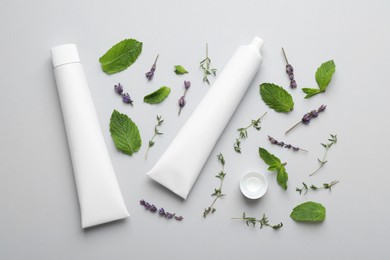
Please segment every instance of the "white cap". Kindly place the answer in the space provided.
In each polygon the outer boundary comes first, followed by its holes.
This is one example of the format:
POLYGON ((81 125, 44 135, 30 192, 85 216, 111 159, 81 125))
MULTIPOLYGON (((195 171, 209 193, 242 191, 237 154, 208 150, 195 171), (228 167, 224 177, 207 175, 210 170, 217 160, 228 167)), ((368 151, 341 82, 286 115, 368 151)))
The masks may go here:
POLYGON ((249 45, 252 49, 254 49, 257 53, 261 54, 261 51, 264 45, 264 41, 260 38, 259 37, 255 37, 249 45))
POLYGON ((51 51, 52 60, 53 66, 54 68, 65 64, 72 63, 80 62, 79 54, 78 53, 77 46, 74 44, 66 44, 58 46, 52 48, 51 51))

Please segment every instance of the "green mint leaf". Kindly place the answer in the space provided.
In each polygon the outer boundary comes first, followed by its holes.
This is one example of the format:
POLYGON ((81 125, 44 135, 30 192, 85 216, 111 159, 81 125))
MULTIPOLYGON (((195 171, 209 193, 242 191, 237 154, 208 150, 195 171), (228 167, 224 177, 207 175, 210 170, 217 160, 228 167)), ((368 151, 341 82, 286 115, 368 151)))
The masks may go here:
POLYGON ((161 102, 167 98, 171 91, 171 90, 169 87, 163 86, 161 88, 152 93, 145 96, 144 98, 144 102, 147 103, 152 104, 156 104, 161 102))
POLYGON ((335 72, 335 64, 333 60, 331 60, 326 62, 321 64, 321 65, 317 70, 315 75, 316 81, 318 85, 320 90, 323 92, 325 91, 331 80, 333 75, 335 72))
POLYGON ((115 144, 116 148, 126 154, 131 155, 139 150, 141 146, 142 142, 140 134, 137 126, 127 115, 119 113, 118 111, 114 110, 111 116, 110 123, 110 129, 111 135, 115 144))
POLYGON ((315 95, 324 92, 319 89, 306 88, 302 88, 302 91, 307 94, 304 98, 309 98, 315 95))
POLYGON ((289 112, 293 110, 294 104, 292 97, 286 90, 279 86, 271 83, 262 83, 260 86, 260 94, 262 98, 262 99, 269 107, 273 109, 277 112, 289 112))
POLYGON ((110 75, 124 70, 134 63, 136 61, 142 50, 142 43, 134 39, 125 39, 115 45, 106 52, 99 60, 101 64, 102 70, 106 73, 110 75))
POLYGON ((178 75, 180 75, 188 73, 188 72, 184 67, 180 65, 177 65, 173 67, 175 68, 174 72, 178 75))
POLYGON ((286 171, 284 166, 283 166, 278 169, 277 177, 277 181, 280 186, 285 190, 287 190, 287 187, 288 175, 286 171))
POLYGON ((290 217, 296 221, 305 222, 322 222, 325 218, 326 214, 326 210, 324 206, 319 203, 318 203, 310 201, 301 204, 295 207, 290 215, 290 217))
POLYGON ((273 168, 274 167, 275 171, 279 166, 280 168, 281 163, 280 159, 275 156, 274 155, 269 153, 266 149, 259 147, 259 154, 260 156, 266 164, 273 168))

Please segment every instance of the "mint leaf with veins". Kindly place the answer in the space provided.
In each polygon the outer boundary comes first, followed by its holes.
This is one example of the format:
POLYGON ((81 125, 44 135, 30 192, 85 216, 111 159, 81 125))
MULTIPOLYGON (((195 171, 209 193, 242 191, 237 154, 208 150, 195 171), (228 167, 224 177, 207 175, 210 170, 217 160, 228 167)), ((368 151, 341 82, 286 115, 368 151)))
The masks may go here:
POLYGON ((134 63, 137 59, 141 52, 143 43, 138 41, 134 39, 125 39, 112 47, 99 59, 102 69, 105 73, 110 75, 124 70, 134 63))
POLYGON ((126 115, 114 110, 111 116, 110 123, 110 130, 112 138, 117 149, 121 151, 126 154, 131 155, 139 150, 141 146, 142 142, 140 134, 137 125, 126 115))
POLYGON ((149 94, 144 97, 144 102, 150 104, 156 104, 161 102, 170 95, 171 90, 169 87, 163 86, 162 87, 152 93, 149 94))
POLYGON ((273 109, 277 112, 289 112, 293 110, 294 104, 292 97, 285 89, 277 85, 270 83, 262 83, 260 86, 260 94, 262 99, 267 105, 268 106, 273 109))
POLYGON ((291 213, 290 216, 293 220, 300 222, 323 222, 326 216, 326 210, 324 206, 322 204, 310 201, 303 203, 295 207, 291 213))

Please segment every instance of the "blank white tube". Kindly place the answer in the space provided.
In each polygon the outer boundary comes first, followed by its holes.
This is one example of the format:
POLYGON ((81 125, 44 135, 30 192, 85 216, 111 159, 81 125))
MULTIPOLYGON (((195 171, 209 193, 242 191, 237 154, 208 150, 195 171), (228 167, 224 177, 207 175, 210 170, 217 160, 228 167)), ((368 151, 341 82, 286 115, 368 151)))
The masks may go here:
POLYGON ((239 47, 200 103, 167 149, 153 168, 147 174, 153 179, 183 198, 186 199, 192 187, 211 152, 216 143, 252 81, 257 73, 262 60, 260 51, 263 46, 263 42, 260 38, 256 37, 251 44, 239 47))
POLYGON ((128 217, 129 215, 126 208, 104 140, 82 65, 80 61, 76 45, 72 44, 67 44, 52 48, 51 51, 55 77, 65 125, 67 137, 73 168, 79 201, 81 214, 81 220, 82 228, 85 228, 128 217))

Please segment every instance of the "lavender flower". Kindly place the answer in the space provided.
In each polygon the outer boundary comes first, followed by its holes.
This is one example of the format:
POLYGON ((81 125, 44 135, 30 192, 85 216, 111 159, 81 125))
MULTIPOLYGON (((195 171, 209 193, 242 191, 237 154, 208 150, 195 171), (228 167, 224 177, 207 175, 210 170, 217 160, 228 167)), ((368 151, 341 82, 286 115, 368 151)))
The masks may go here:
POLYGON ((175 218, 175 220, 180 221, 184 219, 182 216, 178 216, 174 213, 171 213, 164 210, 164 208, 161 208, 157 209, 157 207, 153 204, 151 204, 142 199, 141 201, 140 199, 140 205, 144 207, 147 210, 153 213, 157 213, 156 212, 160 215, 159 216, 169 219, 175 218))
POLYGON ((185 106, 186 102, 185 98, 187 91, 190 87, 191 86, 191 82, 189 81, 184 81, 184 86, 185 90, 183 96, 178 100, 179 108, 180 106, 178 113, 178 115, 180 115, 182 108, 185 106))
POLYGON ((130 97, 128 93, 124 93, 123 95, 122 93, 122 99, 124 103, 127 103, 133 105, 133 101, 130 97))
POLYGON ((290 144, 285 144, 284 142, 280 142, 275 139, 272 137, 268 135, 268 138, 271 143, 271 144, 278 145, 285 148, 290 149, 292 149, 294 151, 299 151, 299 150, 307 152, 307 150, 302 149, 298 147, 293 146, 290 144))
POLYGON ((284 133, 286 134, 296 127, 298 125, 301 123, 306 124, 306 125, 310 123, 311 119, 318 117, 319 113, 325 111, 326 107, 326 105, 321 105, 317 110, 313 110, 308 113, 307 113, 302 117, 301 121, 300 121, 293 126, 284 133))
POLYGON ((290 88, 295 89, 297 86, 297 84, 295 80, 294 79, 294 70, 291 64, 289 64, 287 57, 285 53, 284 48, 282 48, 283 53, 286 63, 286 73, 287 73, 290 80, 290 88))
POLYGON ((123 90, 123 86, 119 83, 116 85, 114 85, 115 92, 118 94, 122 94, 123 90))
POLYGON ((153 64, 149 72, 145 73, 145 75, 148 80, 152 80, 152 79, 154 75, 154 73, 156 69, 156 63, 158 59, 159 55, 157 55, 157 56, 154 63, 153 64))

